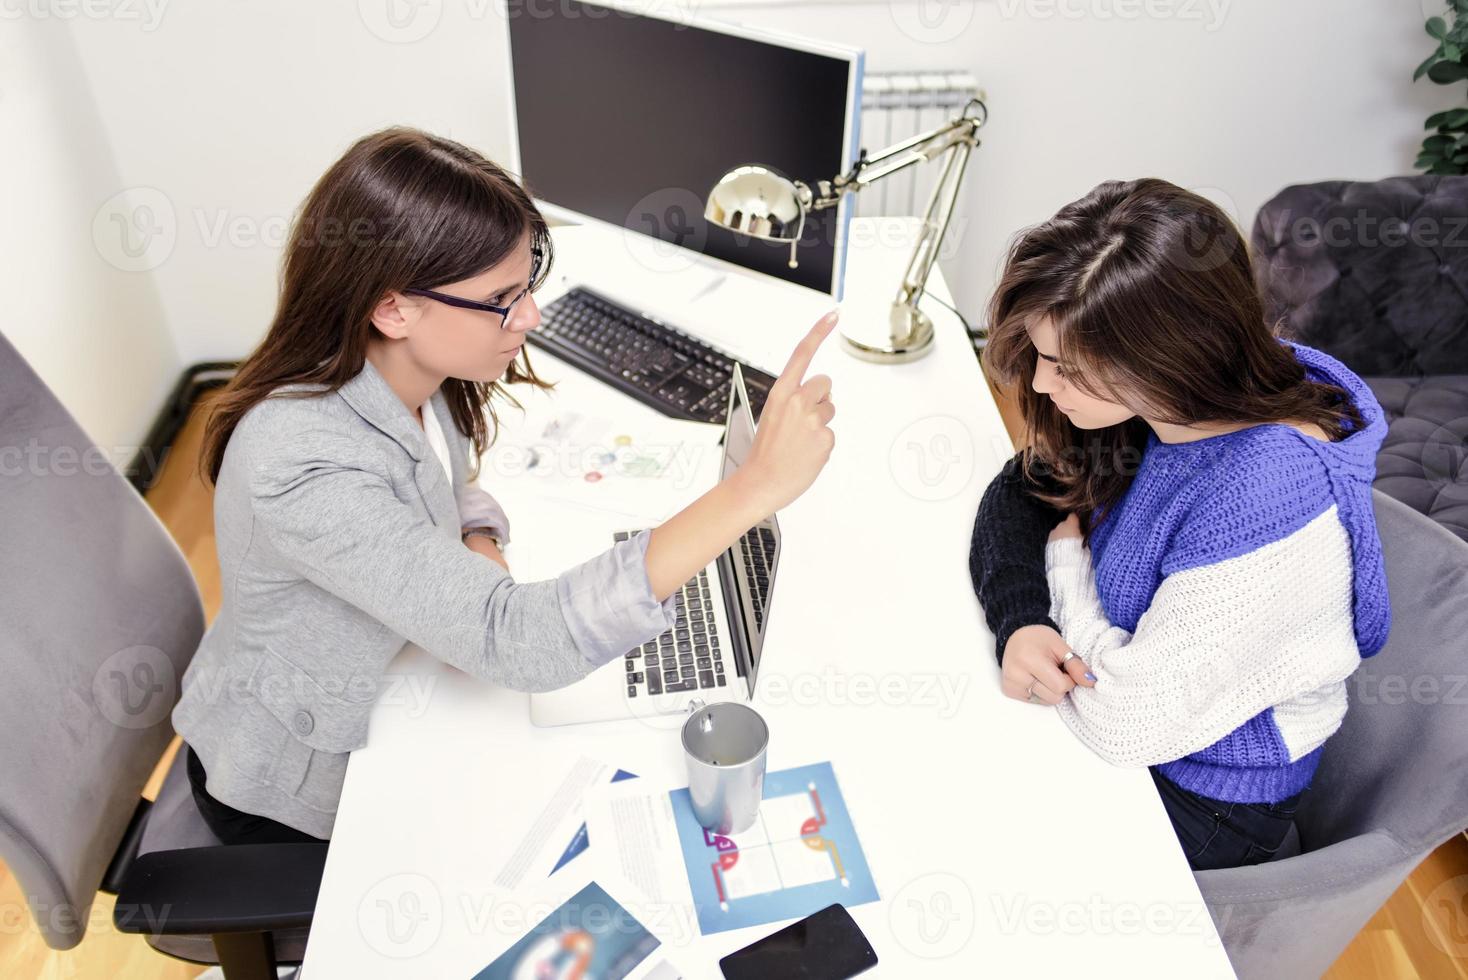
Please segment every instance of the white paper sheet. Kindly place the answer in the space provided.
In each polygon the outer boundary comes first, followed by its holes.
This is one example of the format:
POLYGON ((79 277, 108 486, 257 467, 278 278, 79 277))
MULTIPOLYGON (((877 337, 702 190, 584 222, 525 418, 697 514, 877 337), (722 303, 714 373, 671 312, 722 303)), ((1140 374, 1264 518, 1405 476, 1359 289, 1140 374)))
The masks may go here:
POLYGON ((482 461, 481 478, 488 486, 510 476, 529 476, 536 496, 617 514, 631 526, 655 526, 715 484, 720 476, 722 426, 671 419, 644 419, 634 424, 550 406, 537 406, 515 430, 515 435, 495 444, 482 461))

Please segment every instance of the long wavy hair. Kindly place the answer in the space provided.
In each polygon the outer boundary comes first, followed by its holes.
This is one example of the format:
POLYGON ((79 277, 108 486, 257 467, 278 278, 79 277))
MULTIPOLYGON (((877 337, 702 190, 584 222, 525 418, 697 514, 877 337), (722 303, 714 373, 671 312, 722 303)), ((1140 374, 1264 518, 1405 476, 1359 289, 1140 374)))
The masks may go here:
POLYGON ((1157 178, 1105 182, 1043 223, 1020 232, 1012 241, 1003 273, 989 305, 990 340, 983 354, 984 369, 1001 389, 1013 388, 1023 419, 1024 467, 1040 497, 1060 509, 1079 514, 1088 532, 1125 494, 1139 466, 1150 428, 1142 416, 1169 424, 1314 422, 1334 441, 1365 424, 1343 388, 1309 380, 1292 351, 1278 340, 1279 324, 1268 325, 1243 237, 1225 212, 1204 197, 1157 178), (1118 425, 1090 431, 1080 429, 1032 386, 1038 356, 1026 328, 1045 316, 1052 320, 1068 381, 1091 395, 1124 404, 1140 414, 1118 425))
MULTIPOLYGON (((277 309, 267 334, 216 399, 205 429, 201 468, 210 483, 217 480, 229 438, 243 416, 281 384, 320 383, 333 392, 364 369, 368 341, 377 333, 370 314, 385 294, 411 287, 432 288, 476 276, 507 258, 526 236, 543 254, 535 289, 548 277, 553 255, 547 224, 524 188, 505 170, 460 143, 410 128, 390 128, 359 139, 317 182, 294 221, 283 259, 277 309)), ((522 382, 545 389, 523 349, 500 383, 447 379, 441 387, 457 429, 473 442, 476 462, 492 441, 499 422, 491 402, 498 397, 519 405, 503 386, 522 382)), ((320 391, 281 393, 290 397, 314 397, 320 391)))

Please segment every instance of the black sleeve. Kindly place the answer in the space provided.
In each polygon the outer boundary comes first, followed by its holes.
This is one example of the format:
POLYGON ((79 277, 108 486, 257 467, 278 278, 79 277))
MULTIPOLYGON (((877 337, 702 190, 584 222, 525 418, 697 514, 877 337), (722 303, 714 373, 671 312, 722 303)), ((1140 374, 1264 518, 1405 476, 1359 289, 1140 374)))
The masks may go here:
POLYGON ((1008 461, 986 490, 980 504, 973 531, 969 563, 974 588, 996 642, 996 653, 1002 665, 1004 649, 1011 634, 1023 626, 1041 624, 1057 628, 1050 616, 1050 595, 1046 576, 1045 549, 1049 533, 1066 515, 1032 494, 1033 485, 1024 475, 1020 454, 1008 461))

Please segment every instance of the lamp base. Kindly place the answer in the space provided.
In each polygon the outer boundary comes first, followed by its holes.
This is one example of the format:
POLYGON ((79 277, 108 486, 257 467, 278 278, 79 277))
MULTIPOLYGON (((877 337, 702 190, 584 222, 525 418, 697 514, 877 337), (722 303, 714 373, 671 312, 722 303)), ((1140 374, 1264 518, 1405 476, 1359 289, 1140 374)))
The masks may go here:
POLYGON ((878 364, 896 364, 916 361, 932 351, 934 337, 932 321, 922 312, 911 306, 895 304, 891 307, 888 330, 877 336, 872 330, 858 335, 841 330, 842 347, 845 351, 858 359, 878 364))

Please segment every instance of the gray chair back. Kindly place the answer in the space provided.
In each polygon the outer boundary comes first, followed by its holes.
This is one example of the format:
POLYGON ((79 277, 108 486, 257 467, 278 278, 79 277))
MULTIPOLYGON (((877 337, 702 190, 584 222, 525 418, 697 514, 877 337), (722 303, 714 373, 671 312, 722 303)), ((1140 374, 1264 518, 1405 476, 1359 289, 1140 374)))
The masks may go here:
POLYGON ((1392 605, 1392 628, 1385 648, 1362 664, 1348 682, 1350 705, 1341 728, 1328 742, 1315 781, 1302 802, 1296 820, 1301 854, 1262 865, 1197 873, 1197 879, 1239 977, 1319 977, 1418 863, 1441 843, 1468 826, 1468 545, 1438 524, 1379 491, 1373 495, 1392 605))
POLYGON ((164 527, 114 465, 123 463, 93 442, 7 339, 0 334, 0 556, 0 676, 4 676, 4 708, 0 715, 0 857, 20 883, 45 942, 57 950, 76 946, 85 932, 96 891, 137 807, 141 790, 173 735, 169 719, 182 676, 204 632, 204 612, 191 571, 164 527))

